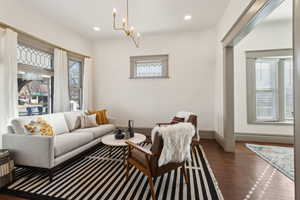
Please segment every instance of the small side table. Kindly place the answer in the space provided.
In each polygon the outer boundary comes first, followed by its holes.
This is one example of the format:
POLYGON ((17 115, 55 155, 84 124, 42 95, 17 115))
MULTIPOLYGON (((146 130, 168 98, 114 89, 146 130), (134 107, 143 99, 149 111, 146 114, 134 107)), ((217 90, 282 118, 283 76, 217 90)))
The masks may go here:
POLYGON ((12 159, 8 150, 6 149, 0 149, 0 188, 9 184, 10 183, 12 183, 14 179, 15 170, 14 169, 14 163, 12 159))
POLYGON ((103 136, 101 140, 103 144, 104 144, 110 147, 110 155, 111 157, 111 152, 113 147, 122 147, 123 151, 123 160, 125 165, 126 163, 126 148, 128 145, 124 142, 129 141, 130 141, 136 144, 139 144, 145 141, 146 140, 146 136, 142 134, 138 133, 134 133, 134 137, 127 139, 116 139, 114 134, 110 135, 103 136))

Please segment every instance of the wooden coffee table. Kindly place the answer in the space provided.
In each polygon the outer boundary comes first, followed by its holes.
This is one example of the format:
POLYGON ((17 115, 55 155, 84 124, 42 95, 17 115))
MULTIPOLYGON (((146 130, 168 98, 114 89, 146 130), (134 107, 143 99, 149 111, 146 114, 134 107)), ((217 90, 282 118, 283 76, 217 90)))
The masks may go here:
POLYGON ((142 143, 146 140, 146 136, 142 134, 138 133, 134 133, 134 137, 127 139, 115 139, 115 135, 109 135, 103 136, 101 140, 103 144, 104 144, 110 147, 110 157, 113 147, 122 147, 123 151, 123 155, 124 165, 126 162, 126 149, 128 145, 124 142, 129 141, 130 141, 136 144, 138 144, 142 143))

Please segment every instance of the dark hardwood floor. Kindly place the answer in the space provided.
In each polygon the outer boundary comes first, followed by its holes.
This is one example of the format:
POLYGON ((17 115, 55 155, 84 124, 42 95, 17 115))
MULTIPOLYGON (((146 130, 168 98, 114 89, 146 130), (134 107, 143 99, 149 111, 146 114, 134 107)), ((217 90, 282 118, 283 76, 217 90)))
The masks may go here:
MULTIPOLYGON (((239 141, 236 146, 236 153, 225 153, 219 145, 213 140, 207 140, 203 139, 201 142, 212 169, 218 182, 225 200, 294 200, 294 183, 289 179, 251 151, 245 147, 245 143, 239 141)), ((4 195, 0 195, 0 200, 23 200, 25 199, 4 195)), ((283 146, 290 146, 288 145, 280 145, 283 146)))
MULTIPOLYGON (((201 140, 201 143, 218 182, 225 200, 294 200, 294 182, 278 171, 265 161, 259 157, 253 152, 246 148, 244 142, 238 142, 236 145, 236 150, 235 154, 231 153, 225 153, 221 147, 213 140, 201 140)), ((277 145, 279 144, 272 144, 262 143, 268 145, 277 145)), ((281 146, 292 146, 290 145, 279 145, 281 146)))

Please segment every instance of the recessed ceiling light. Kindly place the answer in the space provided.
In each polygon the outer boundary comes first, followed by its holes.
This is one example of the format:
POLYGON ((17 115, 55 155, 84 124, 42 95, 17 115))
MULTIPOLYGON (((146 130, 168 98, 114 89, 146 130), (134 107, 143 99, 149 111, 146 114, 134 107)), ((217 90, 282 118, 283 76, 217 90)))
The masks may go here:
POLYGON ((101 30, 100 27, 95 27, 97 26, 93 27, 93 30, 96 31, 100 31, 101 30))
POLYGON ((188 20, 187 21, 192 19, 192 16, 190 15, 185 15, 184 18, 184 20, 188 20))

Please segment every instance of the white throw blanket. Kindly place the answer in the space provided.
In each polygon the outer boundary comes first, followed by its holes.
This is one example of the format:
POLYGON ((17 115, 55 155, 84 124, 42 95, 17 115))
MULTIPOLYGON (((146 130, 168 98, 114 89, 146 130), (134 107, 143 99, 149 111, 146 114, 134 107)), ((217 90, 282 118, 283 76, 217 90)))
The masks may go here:
POLYGON ((164 145, 160 156, 158 165, 161 166, 171 162, 182 162, 187 160, 189 161, 191 160, 190 145, 191 147, 192 138, 195 134, 195 130, 194 126, 190 123, 179 123, 173 125, 158 127, 157 125, 152 131, 152 142, 154 142, 154 138, 156 133, 160 134, 161 135, 164 142, 164 145))
POLYGON ((176 113, 176 117, 183 118, 184 118, 184 121, 187 122, 190 116, 190 115, 194 115, 194 113, 186 111, 181 111, 176 113))

